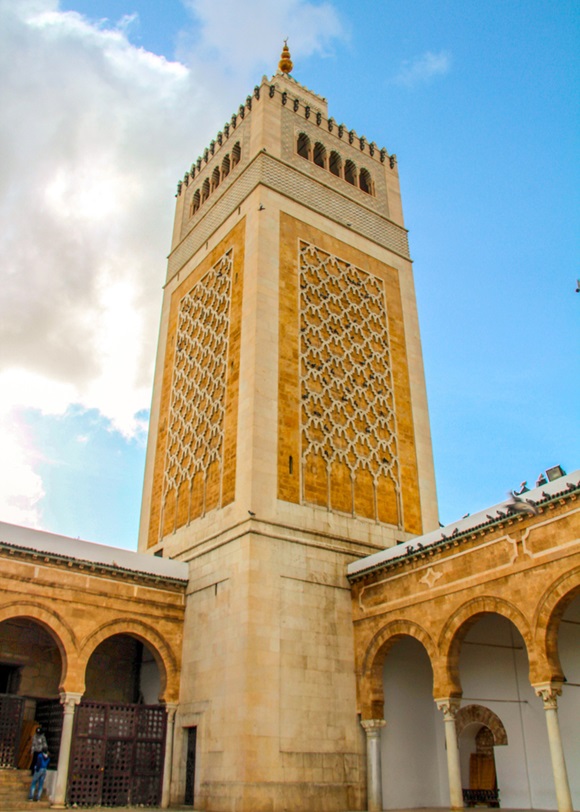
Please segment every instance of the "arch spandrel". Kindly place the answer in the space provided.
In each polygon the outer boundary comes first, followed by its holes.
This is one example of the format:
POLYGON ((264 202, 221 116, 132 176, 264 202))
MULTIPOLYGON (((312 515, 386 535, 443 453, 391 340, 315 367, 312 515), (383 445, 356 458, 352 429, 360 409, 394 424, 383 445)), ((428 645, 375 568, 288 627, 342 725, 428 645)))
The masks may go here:
POLYGON ((151 650, 159 669, 161 683, 160 702, 177 702, 179 694, 179 664, 178 659, 173 649, 164 636, 159 633, 154 627, 140 620, 118 619, 103 624, 90 634, 82 643, 79 655, 79 664, 83 677, 83 693, 87 665, 92 654, 103 641, 113 636, 124 634, 137 638, 151 650))
MULTIPOLYGON (((523 639, 526 647, 530 670, 530 680, 536 672, 538 660, 538 652, 533 639, 529 621, 518 607, 510 602, 495 596, 481 596, 468 601, 460 606, 448 619, 441 631, 438 642, 438 646, 442 669, 441 675, 452 695, 461 696, 462 690, 458 667, 462 642, 470 629, 482 615, 496 614, 512 622, 519 632, 523 639)), ((441 690, 446 691, 442 684, 441 690)))
POLYGON ((360 711, 363 719, 384 718, 384 701, 383 674, 384 662, 391 648, 397 641, 406 636, 416 640, 424 647, 435 675, 436 649, 433 639, 423 627, 413 621, 401 620, 395 620, 378 630, 371 640, 363 656, 358 686, 360 711))
POLYGON ((38 623, 53 639, 60 653, 62 666, 59 690, 64 691, 77 691, 76 667, 78 652, 78 643, 73 630, 61 616, 51 608, 38 601, 26 601, 18 600, 0 605, 0 623, 8 620, 19 619, 26 619, 38 623))
POLYGON ((536 647, 541 654, 540 662, 544 665, 544 669, 538 669, 534 676, 532 683, 562 682, 564 676, 560 661, 558 646, 558 638, 561 619, 568 606, 580 593, 580 566, 561 576, 548 587, 538 602, 534 625, 534 638, 536 647))

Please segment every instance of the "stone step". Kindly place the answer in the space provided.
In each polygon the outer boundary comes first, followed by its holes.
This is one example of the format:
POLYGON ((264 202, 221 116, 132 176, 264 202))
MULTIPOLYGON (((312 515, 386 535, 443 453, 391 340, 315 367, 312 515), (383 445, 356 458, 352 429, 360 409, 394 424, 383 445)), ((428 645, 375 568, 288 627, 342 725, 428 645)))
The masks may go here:
POLYGON ((41 800, 37 802, 29 801, 27 798, 31 780, 30 770, 0 769, 0 810, 39 810, 51 808, 45 788, 41 800))

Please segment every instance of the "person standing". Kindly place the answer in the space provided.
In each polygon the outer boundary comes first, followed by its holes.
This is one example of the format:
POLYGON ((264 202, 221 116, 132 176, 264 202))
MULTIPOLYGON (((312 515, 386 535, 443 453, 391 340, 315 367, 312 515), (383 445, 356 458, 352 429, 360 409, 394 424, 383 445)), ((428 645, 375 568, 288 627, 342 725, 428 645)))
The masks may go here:
POLYGON ((35 768, 29 792, 28 800, 36 801, 40 800, 50 758, 48 750, 45 746, 41 752, 37 754, 35 768))
POLYGON ((37 727, 31 743, 32 760, 31 767, 31 775, 34 775, 37 758, 47 746, 47 739, 41 726, 37 727))

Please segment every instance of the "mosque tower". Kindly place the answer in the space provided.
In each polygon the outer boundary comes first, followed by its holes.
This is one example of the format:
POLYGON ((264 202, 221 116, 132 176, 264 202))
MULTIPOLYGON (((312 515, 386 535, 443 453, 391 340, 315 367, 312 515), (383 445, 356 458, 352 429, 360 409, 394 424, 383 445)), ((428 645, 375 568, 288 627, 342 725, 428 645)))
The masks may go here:
POLYGON ((347 563, 437 527, 437 511, 429 424, 413 281, 395 156, 328 116, 327 101, 292 78, 290 53, 285 45, 276 75, 262 79, 178 185, 176 215, 163 302, 141 520, 140 551, 187 561, 190 565, 180 698, 175 725, 172 802, 194 799, 205 810, 361 810, 365 805, 364 734, 358 723, 350 589, 346 577, 347 563))

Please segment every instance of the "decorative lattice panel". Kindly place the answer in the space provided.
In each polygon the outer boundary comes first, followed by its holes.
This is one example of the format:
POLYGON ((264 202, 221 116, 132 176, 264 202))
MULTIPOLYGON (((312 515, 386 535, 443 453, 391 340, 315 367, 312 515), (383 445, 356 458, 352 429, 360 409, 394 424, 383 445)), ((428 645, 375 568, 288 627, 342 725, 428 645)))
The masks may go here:
POLYGON ((381 279, 302 240, 299 249, 301 424, 302 461, 306 471, 303 477, 303 499, 341 508, 356 514, 355 482, 365 477, 373 491, 370 518, 379 518, 378 502, 381 483, 387 482, 399 502, 400 480, 388 324, 384 285, 381 279), (327 494, 320 493, 321 472, 325 473, 324 484, 327 494), (315 473, 309 478, 314 481, 309 499, 308 470, 315 473))
POLYGON ((7 695, 0 695, 0 767, 12 767, 16 766, 17 749, 20 735, 21 723, 24 701, 22 697, 7 695))
POLYGON ((174 365, 168 425, 168 434, 164 481, 165 533, 172 529, 167 526, 169 497, 175 499, 173 524, 179 526, 189 518, 194 479, 201 480, 202 485, 199 497, 202 501, 201 514, 208 506, 207 483, 211 465, 216 468, 217 493, 212 494, 211 508, 221 503, 221 480, 223 459, 224 423, 226 404, 226 381, 233 258, 233 251, 229 250, 181 301, 179 306, 174 365))
POLYGON ((99 703, 81 703, 76 709, 67 798, 68 805, 87 806, 158 806, 161 799, 166 723, 166 711, 164 706, 148 706, 99 703))

